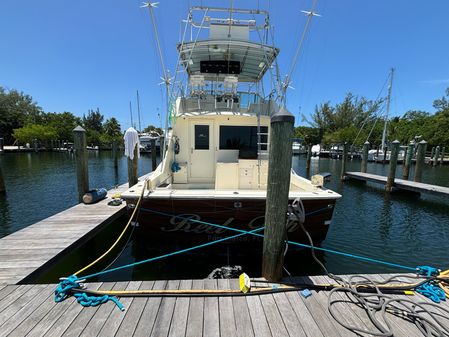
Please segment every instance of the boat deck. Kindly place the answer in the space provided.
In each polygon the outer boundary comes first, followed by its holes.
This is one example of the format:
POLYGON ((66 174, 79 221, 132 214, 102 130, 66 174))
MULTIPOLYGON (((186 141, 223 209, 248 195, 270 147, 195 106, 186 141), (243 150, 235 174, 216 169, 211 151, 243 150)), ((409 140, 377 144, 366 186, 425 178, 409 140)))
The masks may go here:
MULTIPOLYGON (((61 303, 55 303, 53 299, 54 285, 8 285, 0 286, 0 336, 170 336, 256 336, 260 337, 271 336, 338 337, 357 335, 339 325, 330 315, 327 306, 328 293, 324 291, 319 292, 313 291, 311 297, 305 298, 297 292, 290 292, 242 297, 172 297, 168 298, 152 297, 121 298, 121 302, 126 308, 125 312, 119 311, 112 302, 96 307, 85 308, 75 302, 72 297, 61 303)), ((150 289, 238 289, 238 280, 204 280, 137 281, 110 283, 93 283, 87 286, 91 289, 117 290, 150 289)), ((342 302, 337 304, 338 312, 346 323, 370 329, 372 325, 363 310, 357 306, 342 302)), ((404 337, 423 336, 411 322, 389 314, 394 336, 404 337)), ((320 283, 331 282, 326 276, 302 277, 301 281, 320 283)), ((428 298, 418 295, 406 297, 411 300, 429 302, 428 298)), ((442 302, 439 307, 449 309, 448 302, 442 302)), ((375 278, 384 279, 389 275, 371 275, 375 278)))
POLYGON ((56 259, 67 251, 72 250, 93 236, 106 225, 125 213, 125 203, 119 206, 107 206, 113 194, 125 191, 128 187, 127 183, 108 191, 108 198, 92 205, 79 204, 9 235, 0 239, 0 284, 14 284, 43 270, 56 259))

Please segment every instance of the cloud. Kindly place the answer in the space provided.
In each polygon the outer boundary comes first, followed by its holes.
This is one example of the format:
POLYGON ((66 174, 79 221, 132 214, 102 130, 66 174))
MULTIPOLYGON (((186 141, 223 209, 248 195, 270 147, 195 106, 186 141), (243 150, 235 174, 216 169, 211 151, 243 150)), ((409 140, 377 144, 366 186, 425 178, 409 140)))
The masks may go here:
POLYGON ((445 79, 438 79, 428 80, 418 81, 421 83, 425 84, 438 85, 445 84, 449 84, 449 78, 445 79))

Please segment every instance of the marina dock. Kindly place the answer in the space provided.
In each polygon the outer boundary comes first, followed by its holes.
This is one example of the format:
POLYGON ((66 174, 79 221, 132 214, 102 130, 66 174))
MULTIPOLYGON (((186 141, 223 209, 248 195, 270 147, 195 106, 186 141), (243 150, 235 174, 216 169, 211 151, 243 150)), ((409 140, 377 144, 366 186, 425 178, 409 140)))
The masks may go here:
POLYGON ((14 284, 32 277, 37 273, 42 271, 55 260, 66 252, 71 251, 93 236, 106 225, 125 213, 125 203, 118 206, 108 206, 107 204, 115 193, 120 193, 128 188, 128 182, 108 191, 107 198, 95 204, 86 205, 81 203, 0 239, 0 284, 14 284))
MULTIPOLYGON (((55 303, 53 299, 54 284, 40 285, 8 285, 0 286, 0 336, 173 336, 296 336, 319 337, 358 336, 339 325, 330 315, 328 309, 328 292, 311 290, 311 296, 305 298, 297 291, 241 297, 148 297, 121 298, 121 302, 127 308, 125 312, 119 311, 111 301, 98 307, 83 308, 72 297, 61 303, 55 303)), ((154 289, 238 289, 238 279, 225 280, 197 279, 198 280, 141 281, 109 283, 94 283, 87 285, 91 289, 115 290, 154 289)), ((337 304, 337 313, 346 324, 355 325, 371 330, 372 325, 363 310, 354 304, 349 304, 348 299, 341 294, 341 303, 337 304)), ((394 336, 404 337, 423 336, 413 323, 400 317, 388 314, 394 336)), ((325 276, 299 277, 300 282, 320 283, 333 282, 325 276)), ((418 294, 413 296, 395 295, 417 302, 429 303, 429 299, 418 294)), ((449 310, 448 302, 441 302, 437 312, 444 314, 442 308, 449 310)), ((391 275, 369 275, 379 281, 391 275)))
MULTIPOLYGON (((411 181, 396 178, 394 181, 394 188, 397 189, 415 192, 422 193, 427 193, 437 195, 449 196, 449 188, 441 186, 434 185, 411 181)), ((349 179, 353 179, 363 181, 367 181, 381 184, 385 185, 387 182, 387 177, 385 176, 359 172, 346 172, 345 177, 349 179)))

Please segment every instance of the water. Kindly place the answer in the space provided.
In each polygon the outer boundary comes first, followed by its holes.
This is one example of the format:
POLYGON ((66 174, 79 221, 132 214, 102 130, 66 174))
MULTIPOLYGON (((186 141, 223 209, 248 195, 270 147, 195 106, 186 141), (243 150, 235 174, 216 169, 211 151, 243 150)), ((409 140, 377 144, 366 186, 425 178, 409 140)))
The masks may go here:
MULTIPOLYGON (((418 265, 432 265, 445 269, 449 269, 449 198, 413 194, 404 192, 386 194, 380 185, 368 183, 350 182, 340 183, 339 178, 342 161, 330 159, 313 159, 310 173, 332 172, 332 181, 326 185, 344 196, 337 201, 332 223, 326 239, 320 246, 414 267, 418 265)), ((73 205, 77 203, 76 180, 73 156, 65 153, 23 153, 2 155, 1 161, 8 192, 6 196, 0 196, 0 237, 8 234, 73 205)), ((261 256, 259 251, 250 256, 229 256, 224 245, 217 245, 209 250, 186 254, 104 276, 100 280, 152 279, 175 278, 202 278, 215 268, 226 264, 239 265, 252 276, 260 275, 261 256)), ((55 281, 58 276, 69 274, 88 263, 92 257, 101 253, 112 241, 127 219, 123 218, 112 224, 83 248, 60 261, 51 272, 40 278, 42 282, 55 281)), ((126 182, 127 177, 126 158, 119 158, 118 170, 114 169, 110 152, 90 153, 89 162, 90 186, 95 187, 108 187, 126 182)), ((325 253, 318 252, 317 255, 332 273, 368 273, 397 272, 402 270, 325 253)), ((123 254, 113 263, 113 267, 165 253, 171 250, 150 250, 132 237, 126 246, 119 247, 112 256, 116 256, 123 248, 123 254)), ((289 251, 286 257, 285 267, 294 275, 318 274, 323 272, 312 259, 309 251, 295 252, 289 251)), ((449 186, 449 167, 434 167, 426 166, 423 173, 423 182, 449 186)), ((368 163, 368 173, 387 175, 388 165, 368 163)), ((294 156, 293 167, 301 175, 306 176, 305 158, 294 156)), ((143 156, 139 163, 139 175, 151 170, 151 158, 143 156)), ((356 171, 360 170, 360 160, 347 162, 347 171, 356 171)), ((402 176, 402 166, 398 164, 397 177, 402 176)), ((103 263, 102 268, 114 261, 108 260, 103 263)))
MULTIPOLYGON (((0 163, 4 176, 7 191, 6 195, 0 195, 0 238, 77 204, 78 200, 74 155, 70 153, 54 152, 42 152, 40 153, 8 153, 0 157, 0 163)), ((122 184, 127 181, 127 158, 123 156, 118 157, 118 168, 115 170, 111 152, 105 151, 89 151, 89 179, 91 188, 105 187, 109 189, 116 185, 122 184)), ((151 171, 151 155, 142 155, 139 163, 138 172, 139 176, 151 171)))

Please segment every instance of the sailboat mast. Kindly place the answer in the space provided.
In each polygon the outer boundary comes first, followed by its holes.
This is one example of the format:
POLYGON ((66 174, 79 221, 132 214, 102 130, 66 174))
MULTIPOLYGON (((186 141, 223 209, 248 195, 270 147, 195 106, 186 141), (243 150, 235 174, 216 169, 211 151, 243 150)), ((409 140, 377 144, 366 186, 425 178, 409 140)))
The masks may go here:
POLYGON ((388 89, 387 101, 386 110, 385 120, 383 132, 382 137, 382 141, 381 146, 382 150, 385 149, 386 142, 387 132, 388 119, 390 110, 391 96, 392 88, 394 73, 394 68, 391 68, 390 73, 390 81, 388 89))
POLYGON ((137 89, 137 102, 138 118, 139 132, 142 132, 141 124, 140 111, 140 106, 139 93, 137 89))
POLYGON ((131 123, 131 127, 134 127, 133 118, 132 108, 132 104, 130 100, 129 105, 130 111, 131 123))

